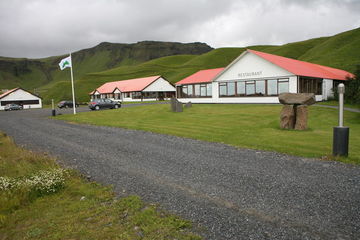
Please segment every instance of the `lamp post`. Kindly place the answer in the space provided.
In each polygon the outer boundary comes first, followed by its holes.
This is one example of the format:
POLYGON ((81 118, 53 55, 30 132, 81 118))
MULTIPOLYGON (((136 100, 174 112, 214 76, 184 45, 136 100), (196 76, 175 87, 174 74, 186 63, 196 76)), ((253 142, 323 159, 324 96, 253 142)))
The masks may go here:
POLYGON ((342 126, 344 125, 343 118, 343 110, 345 87, 342 83, 338 85, 339 101, 339 126, 333 128, 333 155, 336 156, 348 156, 349 135, 349 127, 342 126))

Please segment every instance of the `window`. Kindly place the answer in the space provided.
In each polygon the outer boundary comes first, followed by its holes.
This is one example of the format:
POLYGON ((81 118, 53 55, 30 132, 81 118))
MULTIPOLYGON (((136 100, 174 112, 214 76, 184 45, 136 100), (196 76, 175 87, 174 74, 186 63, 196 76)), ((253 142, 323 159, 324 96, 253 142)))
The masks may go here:
POLYGON ((233 82, 219 82, 219 97, 230 97, 253 96, 274 96, 284 92, 289 92, 289 79, 272 79, 268 80, 248 80, 233 82))
POLYGON ((188 85, 188 97, 193 97, 193 85, 188 85))
POLYGON ((242 82, 237 82, 237 94, 240 96, 244 96, 246 92, 245 91, 245 81, 240 81, 242 82))
POLYGON ((254 95, 255 93, 255 81, 246 81, 245 86, 246 84, 246 95, 254 95))
POLYGON ((205 84, 201 84, 200 87, 200 96, 204 97, 207 96, 207 92, 206 94, 207 89, 207 85, 205 84))
POLYGON ((186 97, 184 98, 188 97, 188 86, 183 86, 179 88, 183 91, 180 91, 181 97, 186 97))
POLYGON ((144 93, 143 94, 143 98, 150 99, 156 98, 157 96, 156 92, 146 92, 144 93))
POLYGON ((228 82, 227 85, 227 96, 232 97, 230 96, 235 96, 235 82, 228 82))
POLYGON ((279 94, 277 92, 277 80, 267 80, 267 95, 275 95, 279 94))
POLYGON ((194 85, 194 93, 195 97, 199 97, 200 95, 200 86, 201 85, 198 84, 194 85))
POLYGON ((206 92, 207 90, 206 96, 211 97, 212 95, 212 83, 208 83, 210 84, 206 84, 206 92))
POLYGON ((212 95, 212 88, 211 83, 207 83, 205 84, 193 84, 178 86, 177 88, 178 98, 194 98, 207 97, 211 97, 212 95))
POLYGON ((227 83, 219 83, 219 92, 220 96, 227 96, 227 83))
POLYGON ((260 95, 261 96, 266 95, 265 88, 265 81, 263 80, 259 80, 261 81, 256 81, 256 95, 260 95))
POLYGON ((142 93, 140 92, 132 92, 132 98, 135 99, 141 99, 142 97, 142 93))
POLYGON ((316 95, 321 95, 322 93, 322 79, 316 78, 300 77, 299 82, 299 93, 313 93, 316 95))
POLYGON ((289 92, 289 83, 288 79, 279 79, 278 82, 278 92, 279 94, 287 92, 289 92))

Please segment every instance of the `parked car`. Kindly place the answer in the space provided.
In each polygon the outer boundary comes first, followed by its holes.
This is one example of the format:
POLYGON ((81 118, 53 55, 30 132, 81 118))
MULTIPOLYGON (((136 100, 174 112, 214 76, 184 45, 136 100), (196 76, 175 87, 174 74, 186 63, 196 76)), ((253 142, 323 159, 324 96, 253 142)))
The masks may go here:
POLYGON ((18 110, 20 110, 24 108, 20 105, 16 104, 6 104, 4 108, 5 111, 18 110))
POLYGON ((116 102, 109 99, 95 99, 89 103, 89 107, 91 110, 95 110, 106 109, 106 108, 111 109, 116 109, 121 107, 121 103, 120 102, 116 102))
MULTIPOLYGON (((59 102, 57 106, 61 109, 62 108, 73 108, 73 102, 71 101, 63 101, 59 102)), ((79 105, 77 102, 75 106, 78 107, 79 107, 79 105)))

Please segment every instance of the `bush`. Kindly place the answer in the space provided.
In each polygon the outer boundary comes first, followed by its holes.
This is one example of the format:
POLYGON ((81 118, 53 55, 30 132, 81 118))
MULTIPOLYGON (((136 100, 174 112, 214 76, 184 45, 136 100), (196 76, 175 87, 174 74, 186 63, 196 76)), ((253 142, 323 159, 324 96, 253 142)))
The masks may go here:
MULTIPOLYGON (((360 65, 358 65, 355 73, 355 77, 344 82, 345 86, 345 90, 344 99, 345 103, 352 104, 360 104, 360 65)), ((338 91, 337 87, 335 87, 334 92, 335 99, 338 100, 338 91)))
POLYGON ((31 202, 38 197, 56 192, 60 189, 64 187, 66 178, 68 174, 67 170, 61 169, 55 169, 48 171, 40 171, 28 177, 11 178, 9 177, 0 177, 0 213, 8 212, 16 209, 31 202))

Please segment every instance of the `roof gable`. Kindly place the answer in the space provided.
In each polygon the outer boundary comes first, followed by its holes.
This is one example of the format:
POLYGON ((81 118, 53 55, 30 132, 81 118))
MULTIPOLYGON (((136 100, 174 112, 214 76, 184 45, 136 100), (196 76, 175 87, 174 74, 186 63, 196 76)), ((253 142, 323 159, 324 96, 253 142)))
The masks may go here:
POLYGON ((20 87, 17 88, 15 88, 8 91, 0 95, 0 99, 2 99, 20 90, 26 92, 26 93, 31 95, 37 98, 42 98, 38 96, 20 87))
POLYGON ((9 90, 4 93, 0 95, 0 99, 6 96, 19 89, 20 88, 16 88, 9 90))
POLYGON ((249 49, 248 52, 255 54, 268 61, 296 75, 303 76, 314 77, 326 79, 345 80, 348 78, 353 78, 354 76, 353 74, 343 70, 320 65, 302 61, 284 57, 266 53, 249 49))
POLYGON ((265 78, 284 77, 288 77, 294 75, 294 74, 258 56, 247 51, 245 51, 233 61, 219 74, 212 81, 224 81, 243 80, 265 78))

